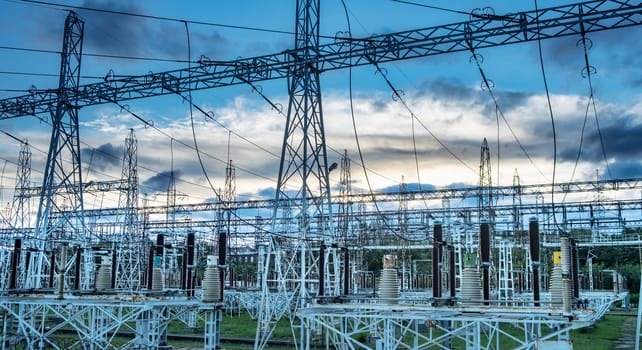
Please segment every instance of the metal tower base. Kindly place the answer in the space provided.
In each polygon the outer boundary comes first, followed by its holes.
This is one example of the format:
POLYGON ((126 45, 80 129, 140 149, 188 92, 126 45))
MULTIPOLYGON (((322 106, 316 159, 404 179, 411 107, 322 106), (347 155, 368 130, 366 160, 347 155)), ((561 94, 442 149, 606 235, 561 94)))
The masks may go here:
POLYGON ((194 299, 164 297, 154 298, 149 297, 105 296, 104 299, 96 296, 86 297, 69 297, 62 299, 39 295, 20 296, 0 298, 0 315, 3 315, 2 349, 24 348, 36 349, 162 349, 167 346, 166 339, 167 327, 170 322, 182 318, 184 314, 198 309, 200 302, 194 299))
POLYGON ((317 345, 324 345, 336 349, 449 349, 453 348, 478 349, 534 349, 548 342, 568 342, 570 330, 586 327, 597 321, 618 297, 612 295, 587 308, 565 313, 561 308, 521 306, 437 307, 425 305, 363 303, 318 305, 300 310, 297 315, 303 320, 306 344, 304 350, 317 345))

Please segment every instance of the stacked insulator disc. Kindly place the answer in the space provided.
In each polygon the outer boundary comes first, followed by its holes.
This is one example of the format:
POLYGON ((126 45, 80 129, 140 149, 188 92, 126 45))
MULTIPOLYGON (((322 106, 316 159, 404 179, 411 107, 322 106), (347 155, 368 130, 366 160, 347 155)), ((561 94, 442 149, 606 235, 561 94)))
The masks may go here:
POLYGON ((104 291, 111 288, 111 281, 112 269, 110 265, 104 263, 99 267, 96 279, 96 291, 104 291))
POLYGON ((481 275, 479 270, 475 267, 465 267, 462 271, 462 277, 461 275, 462 282, 460 298, 462 304, 467 305, 476 305, 480 304, 482 300, 481 279, 481 275))
POLYGON ((162 274, 162 270, 160 266, 161 261, 161 257, 157 255, 154 259, 154 266, 152 270, 152 290, 155 291, 162 291, 164 288, 164 282, 162 274))
POLYGON ((387 267, 382 270, 379 286, 379 299, 384 302, 391 303, 396 303, 399 301, 400 293, 400 285, 398 280, 397 273, 396 269, 391 267, 387 267))
POLYGON ((218 256, 207 256, 207 265, 204 273, 204 277, 202 281, 203 288, 202 297, 202 302, 220 302, 220 278, 219 271, 217 265, 218 256))

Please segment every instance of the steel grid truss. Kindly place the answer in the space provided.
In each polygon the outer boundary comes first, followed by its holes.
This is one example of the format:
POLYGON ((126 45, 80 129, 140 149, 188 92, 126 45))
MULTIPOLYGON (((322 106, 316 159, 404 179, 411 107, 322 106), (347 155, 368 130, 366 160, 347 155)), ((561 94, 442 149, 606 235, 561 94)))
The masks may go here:
POLYGON ((197 312, 200 303, 195 300, 167 300, 142 298, 138 300, 126 300, 114 298, 97 299, 93 298, 56 299, 39 297, 35 303, 33 298, 13 297, 0 299, 0 312, 3 317, 2 344, 11 348, 23 346, 30 349, 126 349, 134 347, 140 349, 156 349, 166 344, 167 325, 172 321, 184 319, 185 314, 197 312), (69 343, 72 338, 73 344, 69 343))
MULTIPOLYGON (((303 46, 277 53, 228 61, 201 60, 200 65, 177 70, 116 79, 106 76, 106 81, 80 86, 70 97, 74 99, 74 106, 80 108, 84 106, 116 102, 169 94, 183 94, 191 91, 291 77, 303 65, 317 64, 317 71, 321 72, 358 66, 464 51, 518 43, 640 25, 642 21, 642 5, 634 2, 622 1, 596 0, 585 2, 499 16, 478 14, 473 20, 395 33, 376 35, 364 38, 338 37, 331 43, 318 44, 313 55, 307 55, 308 46, 303 46)), ((50 112, 58 99, 56 90, 36 90, 27 95, 0 100, 0 119, 4 119, 50 112)))
POLYGON ((472 309, 449 307, 373 304, 337 304, 333 305, 319 305, 301 310, 299 314, 303 322, 302 328, 306 331, 307 344, 327 343, 333 349, 449 349, 453 348, 478 349, 496 349, 500 348, 523 349, 534 349, 539 344, 551 341, 568 341, 570 330, 589 326, 603 315, 594 309, 578 310, 565 314, 554 308, 534 308, 496 307, 472 309))

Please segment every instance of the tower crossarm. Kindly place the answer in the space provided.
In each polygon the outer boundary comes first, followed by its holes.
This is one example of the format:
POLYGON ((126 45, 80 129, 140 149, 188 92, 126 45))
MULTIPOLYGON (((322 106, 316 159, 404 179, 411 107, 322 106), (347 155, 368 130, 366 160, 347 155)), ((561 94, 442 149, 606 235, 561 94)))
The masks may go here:
MULTIPOLYGON (((633 26, 642 25, 642 4, 631 1, 596 0, 585 2, 499 16, 495 15, 474 15, 474 20, 394 33, 370 36, 366 38, 336 37, 333 42, 320 44, 315 55, 305 55, 306 47, 266 55, 227 61, 201 60, 200 64, 188 68, 117 79, 106 78, 104 82, 78 86, 74 91, 66 91, 66 100, 76 102, 76 108, 170 94, 182 94, 190 91, 285 78, 292 75, 303 63, 313 66, 320 72, 376 63, 380 63, 525 42, 633 26), (301 62, 306 57, 314 62, 301 62)), ((5 119, 51 112, 55 107, 60 92, 56 89, 33 91, 29 94, 0 100, 0 119, 5 119)))

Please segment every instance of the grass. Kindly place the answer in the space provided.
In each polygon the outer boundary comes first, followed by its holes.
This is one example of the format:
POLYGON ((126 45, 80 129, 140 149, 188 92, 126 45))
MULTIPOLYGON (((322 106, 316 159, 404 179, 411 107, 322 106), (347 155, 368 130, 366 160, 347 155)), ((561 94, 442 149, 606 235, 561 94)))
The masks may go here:
POLYGON ((571 333, 571 337, 575 349, 607 350, 612 349, 612 342, 621 336, 620 326, 628 316, 612 315, 606 315, 603 319, 596 323, 594 326, 572 331, 571 333))

